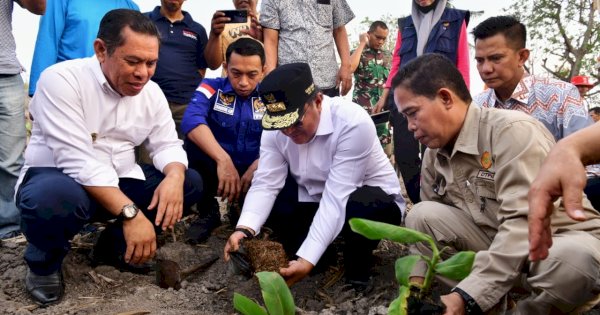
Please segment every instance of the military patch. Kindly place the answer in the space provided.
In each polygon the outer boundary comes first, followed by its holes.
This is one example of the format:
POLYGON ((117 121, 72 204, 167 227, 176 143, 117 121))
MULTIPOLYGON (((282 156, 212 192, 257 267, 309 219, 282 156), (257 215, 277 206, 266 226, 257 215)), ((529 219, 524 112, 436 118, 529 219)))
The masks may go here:
POLYGON ((484 151, 484 152, 481 157, 480 161, 483 168, 487 170, 488 169, 492 166, 492 160, 491 153, 488 151, 484 151))
POLYGON ((216 111, 224 113, 229 115, 233 115, 235 107, 236 97, 234 94, 227 94, 223 93, 219 88, 218 92, 217 97, 216 97, 213 109, 216 111))
POLYGON ((263 96, 268 103, 275 103, 276 101, 276 100, 275 96, 271 93, 269 94, 263 95, 263 96))
POLYGON ((495 173, 483 170, 479 170, 477 176, 477 178, 493 181, 494 181, 495 173))
POLYGON ((251 102, 252 100, 253 114, 253 118, 254 120, 258 120, 262 119, 266 110, 266 107, 260 98, 261 97, 252 97, 251 102))

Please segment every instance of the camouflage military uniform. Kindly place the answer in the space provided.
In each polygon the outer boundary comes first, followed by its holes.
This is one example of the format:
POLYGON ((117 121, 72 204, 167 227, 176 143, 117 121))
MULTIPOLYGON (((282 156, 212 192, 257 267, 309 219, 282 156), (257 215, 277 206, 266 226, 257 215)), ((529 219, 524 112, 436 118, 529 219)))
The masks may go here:
MULTIPOLYGON (((374 50, 366 46, 362 53, 358 67, 354 73, 355 81, 353 96, 353 102, 360 104, 370 115, 381 95, 390 70, 391 62, 391 53, 381 50, 374 50)), ((381 143, 384 147, 391 142, 391 139, 388 122, 377 125, 377 134, 381 143)))

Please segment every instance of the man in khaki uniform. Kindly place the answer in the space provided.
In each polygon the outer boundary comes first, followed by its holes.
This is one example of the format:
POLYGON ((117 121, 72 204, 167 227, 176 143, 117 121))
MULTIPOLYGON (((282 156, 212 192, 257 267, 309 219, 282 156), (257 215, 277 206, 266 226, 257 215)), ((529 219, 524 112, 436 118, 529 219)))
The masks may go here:
MULTIPOLYGON (((447 281, 453 288, 451 293, 441 298, 447 309, 446 314, 475 314, 493 308, 510 289, 523 279, 521 285, 530 290, 531 295, 517 303, 517 314, 547 314, 551 312, 570 312, 596 298, 600 291, 600 218, 586 199, 584 210, 589 220, 582 222, 574 221, 566 215, 562 206, 552 215, 553 245, 546 260, 534 263, 528 262, 528 190, 549 150, 554 144, 554 138, 540 122, 521 112, 482 108, 472 105, 468 90, 460 74, 453 64, 442 56, 431 53, 420 57, 400 70, 392 83, 395 103, 408 120, 408 126, 418 140, 428 148, 424 155, 421 179, 421 202, 415 205, 406 217, 406 226, 431 235, 441 247, 448 246, 447 255, 463 250, 473 250, 477 253, 471 274, 459 283, 447 281), (434 77, 431 73, 431 69, 436 69, 434 77)), ((411 281, 420 282, 427 268, 423 262, 413 270, 411 281)), ((410 247, 413 253, 431 256, 431 251, 422 244, 410 247)))

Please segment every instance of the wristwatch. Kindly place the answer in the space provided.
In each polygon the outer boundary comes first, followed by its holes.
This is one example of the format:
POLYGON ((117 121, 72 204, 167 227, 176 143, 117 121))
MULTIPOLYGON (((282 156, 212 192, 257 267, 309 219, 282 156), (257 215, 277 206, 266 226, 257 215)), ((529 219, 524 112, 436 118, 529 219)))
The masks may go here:
POLYGON ((463 300, 465 304, 465 313, 471 315, 478 315, 483 314, 483 312, 480 307, 477 303, 468 293, 457 287, 456 287, 451 290, 451 292, 455 292, 459 294, 463 300))
POLYGON ((124 220, 130 220, 134 218, 138 213, 140 210, 136 205, 132 203, 133 204, 128 204, 124 206, 123 207, 119 216, 121 218, 124 220))

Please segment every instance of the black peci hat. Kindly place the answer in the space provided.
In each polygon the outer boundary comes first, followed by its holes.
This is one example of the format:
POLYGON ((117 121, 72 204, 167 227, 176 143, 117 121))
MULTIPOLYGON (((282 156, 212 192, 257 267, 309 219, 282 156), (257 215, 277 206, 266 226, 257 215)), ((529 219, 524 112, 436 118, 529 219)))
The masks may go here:
POLYGON ((266 107, 266 112, 262 119, 262 125, 265 130, 276 130, 288 128, 298 121, 300 117, 304 114, 304 106, 307 100, 316 93, 310 68, 307 63, 293 63, 280 66, 275 69, 266 76, 259 86, 259 94, 266 107))

